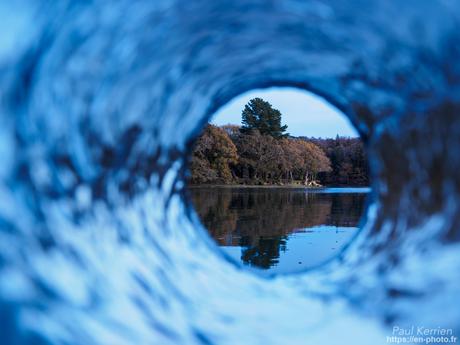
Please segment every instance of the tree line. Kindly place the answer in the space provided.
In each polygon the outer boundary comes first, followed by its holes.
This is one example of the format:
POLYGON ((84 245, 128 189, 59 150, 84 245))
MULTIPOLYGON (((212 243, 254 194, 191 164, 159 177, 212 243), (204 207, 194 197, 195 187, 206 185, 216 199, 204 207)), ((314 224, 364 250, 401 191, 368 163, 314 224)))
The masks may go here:
POLYGON ((242 113, 242 122, 243 126, 227 125, 220 127, 208 124, 196 142, 194 147, 190 164, 190 184, 250 184, 254 185, 275 184, 300 184, 308 186, 333 185, 367 185, 369 181, 368 177, 367 158, 361 141, 357 138, 336 137, 335 139, 299 138, 291 137, 286 133, 287 126, 281 126, 281 113, 275 109, 267 102, 259 98, 255 98, 248 103, 242 113))

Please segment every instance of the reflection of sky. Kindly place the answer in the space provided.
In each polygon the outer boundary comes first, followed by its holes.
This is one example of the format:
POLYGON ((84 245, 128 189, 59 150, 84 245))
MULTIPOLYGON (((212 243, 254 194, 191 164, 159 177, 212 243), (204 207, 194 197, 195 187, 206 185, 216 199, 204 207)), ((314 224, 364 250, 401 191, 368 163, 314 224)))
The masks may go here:
POLYGON ((259 97, 269 102, 277 109, 281 111, 283 124, 287 124, 289 133, 294 136, 325 137, 334 137, 338 134, 342 136, 358 137, 357 133, 348 120, 342 113, 321 98, 308 92, 293 88, 269 88, 271 89, 253 90, 242 95, 236 98, 220 109, 214 116, 211 122, 218 125, 231 124, 241 124, 241 113, 245 105, 252 98, 259 97))
POLYGON ((219 248, 226 254, 236 261, 236 262, 240 262, 241 260, 242 252, 243 248, 238 246, 220 246, 219 248))
POLYGON ((354 193, 352 194, 359 193, 368 193, 372 190, 371 189, 370 187, 339 187, 335 188, 321 188, 306 190, 306 193, 311 193, 332 194, 341 194, 354 193))
MULTIPOLYGON (((358 229, 357 227, 339 227, 323 225, 304 229, 303 232, 294 232, 287 237, 286 251, 281 250, 278 264, 265 271, 271 274, 276 273, 287 273, 298 272, 299 270, 311 268, 319 265, 332 258, 339 253, 342 248, 350 242, 358 229)), ((228 255, 237 261, 241 261, 242 252, 246 248, 235 246, 222 246, 221 249, 228 255)))

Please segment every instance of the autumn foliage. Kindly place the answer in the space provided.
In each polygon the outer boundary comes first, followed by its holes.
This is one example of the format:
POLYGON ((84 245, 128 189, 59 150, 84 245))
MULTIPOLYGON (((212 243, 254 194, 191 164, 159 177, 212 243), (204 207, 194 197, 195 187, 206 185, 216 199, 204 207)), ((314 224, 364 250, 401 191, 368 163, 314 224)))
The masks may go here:
POLYGON ((249 184, 253 185, 274 184, 299 184, 311 186, 324 185, 352 185, 361 186, 369 184, 367 160, 362 143, 358 138, 348 138, 338 137, 334 139, 296 138, 286 138, 276 139, 269 135, 262 135, 256 130, 246 133, 242 132, 239 126, 229 125, 219 127, 208 124, 196 142, 190 164, 190 183, 195 184, 249 184))
POLYGON ((192 174, 191 179, 192 183, 231 183, 234 179, 232 173, 232 167, 238 163, 238 157, 237 148, 224 130, 218 127, 211 125, 207 125, 202 134, 198 139, 195 145, 190 166, 192 174))
POLYGON ((361 141, 356 138, 316 139, 290 137, 286 132, 287 126, 281 124, 281 114, 279 110, 273 108, 271 104, 259 98, 253 98, 245 107, 242 112, 242 127, 234 125, 227 125, 220 127, 208 124, 196 142, 192 155, 190 166, 190 183, 196 184, 302 184, 307 186, 334 185, 368 185, 367 161, 361 141))

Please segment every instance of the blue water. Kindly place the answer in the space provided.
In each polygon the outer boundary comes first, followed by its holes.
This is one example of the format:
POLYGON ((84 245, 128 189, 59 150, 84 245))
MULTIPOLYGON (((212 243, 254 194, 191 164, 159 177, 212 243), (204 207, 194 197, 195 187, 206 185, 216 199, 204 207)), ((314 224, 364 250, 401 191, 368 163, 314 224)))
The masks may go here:
POLYGON ((283 274, 300 272, 317 267, 331 260, 338 258, 343 248, 349 244, 356 234, 365 209, 366 194, 370 192, 370 188, 328 188, 316 189, 271 187, 204 187, 192 186, 190 192, 194 206, 200 217, 202 222, 222 251, 230 256, 237 263, 246 267, 260 269, 264 275, 283 274))
MULTIPOLYGON (((303 271, 319 266, 339 255, 343 249, 353 238, 358 230, 358 227, 336 227, 323 225, 316 227, 301 229, 287 236, 285 240, 286 243, 285 248, 280 251, 279 255, 271 267, 261 272, 263 274, 267 273, 272 274, 285 274, 303 271)), ((220 248, 237 262, 241 261, 242 256, 248 247, 236 246, 221 246, 220 248)), ((251 266, 249 265, 243 261, 243 265, 251 266)))

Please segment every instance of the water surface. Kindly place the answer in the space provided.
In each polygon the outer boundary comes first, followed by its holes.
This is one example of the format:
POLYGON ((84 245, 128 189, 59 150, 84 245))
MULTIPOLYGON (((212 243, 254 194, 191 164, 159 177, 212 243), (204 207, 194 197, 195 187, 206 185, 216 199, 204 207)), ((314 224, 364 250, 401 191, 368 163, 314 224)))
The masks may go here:
POLYGON ((318 266, 337 255, 352 239, 358 229, 358 224, 364 209, 365 199, 369 188, 336 188, 314 189, 271 187, 250 188, 240 187, 191 187, 190 191, 196 210, 211 236, 218 244, 224 252, 246 266, 263 269, 268 273, 290 273, 318 266))

